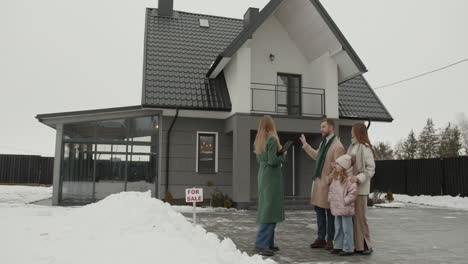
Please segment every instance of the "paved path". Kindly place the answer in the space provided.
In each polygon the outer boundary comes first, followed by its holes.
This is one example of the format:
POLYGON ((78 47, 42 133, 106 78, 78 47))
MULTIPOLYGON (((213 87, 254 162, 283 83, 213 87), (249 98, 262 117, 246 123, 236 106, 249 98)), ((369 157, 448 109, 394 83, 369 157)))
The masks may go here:
MULTIPOLYGON (((423 263, 468 263, 468 211, 461 211, 435 208, 409 206, 405 208, 395 209, 370 209, 368 214, 372 237, 374 241, 376 250, 373 256, 361 256, 345 257, 333 256, 323 249, 310 249, 309 245, 315 237, 316 231, 316 221, 313 211, 293 211, 287 212, 286 221, 278 226, 276 239, 277 245, 281 248, 281 252, 273 258, 279 263, 408 263, 416 264, 423 263)), ((250 211, 220 211, 222 212, 199 213, 199 221, 206 230, 217 234, 221 237, 229 237, 234 241, 238 248, 251 254, 256 230, 255 216, 256 212, 250 211)))

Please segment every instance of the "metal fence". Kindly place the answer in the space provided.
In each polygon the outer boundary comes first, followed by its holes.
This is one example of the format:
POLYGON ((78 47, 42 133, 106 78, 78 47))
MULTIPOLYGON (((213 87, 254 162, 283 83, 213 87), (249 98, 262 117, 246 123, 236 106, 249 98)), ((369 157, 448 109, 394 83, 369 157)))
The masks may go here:
POLYGON ((26 155, 10 155, 0 154, 0 183, 15 184, 35 184, 52 185, 53 169, 54 157, 46 157, 26 155))
POLYGON ((251 88, 252 93, 251 98, 251 111, 260 113, 281 114, 298 115, 322 117, 325 115, 326 104, 325 103, 325 89, 306 87, 289 87, 282 85, 259 83, 251 83, 252 87, 251 88))
POLYGON ((455 158, 433 159, 403 160, 389 160, 376 162, 376 173, 372 180, 372 191, 390 191, 394 193, 413 195, 448 195, 455 196, 459 195, 464 197, 468 196, 468 157, 459 157, 455 158))

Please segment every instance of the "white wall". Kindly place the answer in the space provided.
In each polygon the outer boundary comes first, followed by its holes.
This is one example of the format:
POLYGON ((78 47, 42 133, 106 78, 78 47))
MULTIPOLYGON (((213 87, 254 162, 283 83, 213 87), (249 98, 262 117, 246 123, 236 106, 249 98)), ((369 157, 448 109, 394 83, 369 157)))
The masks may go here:
MULTIPOLYGON (((334 118, 338 118, 338 78, 337 65, 331 57, 327 53, 310 63, 291 38, 287 31, 275 16, 271 16, 260 26, 254 34, 250 44, 251 48, 251 82, 256 83, 277 84, 277 73, 285 73, 298 74, 302 76, 302 86, 306 87, 326 89, 326 113, 328 117, 334 118), (275 58, 273 62, 270 59, 270 54, 274 54, 275 58)), ((319 113, 321 104, 319 95, 303 95, 303 113, 315 112, 319 113)), ((262 100, 257 102, 265 106, 274 99, 274 93, 263 93, 262 100)), ((239 110, 233 108, 234 112, 239 110)), ((260 88, 262 86, 253 85, 260 88)), ((250 101, 244 103, 250 103, 250 101)))
MULTIPOLYGON (((331 118, 338 118, 338 65, 328 52, 311 62, 307 58, 292 39, 285 28, 273 14, 255 32, 252 37, 232 58, 226 66, 224 71, 232 104, 232 113, 250 113, 252 97, 259 108, 274 111, 275 103, 275 96, 274 92, 251 91, 251 87, 269 89, 276 89, 273 85, 277 84, 277 73, 283 73, 298 74, 302 76, 302 86, 305 87, 325 89, 326 115, 331 118), (252 83, 272 84, 272 86, 257 85, 252 83), (270 53, 275 56, 274 62, 270 60, 270 53)), ((302 94, 302 113, 320 113, 322 103, 320 96, 302 94)), ((320 92, 306 89, 302 92, 320 92)))
MULTIPOLYGON (((325 97, 326 109, 325 109, 327 117, 332 118, 339 118, 338 99, 338 67, 336 63, 330 56, 328 52, 312 62, 309 66, 309 71, 315 76, 312 80, 312 87, 320 87, 325 89, 326 96, 325 97)), ((303 102, 305 108, 308 102, 303 102)))
POLYGON ((271 16, 260 26, 254 34, 251 42, 252 52, 252 74, 252 82, 272 84, 277 84, 277 72, 299 74, 303 75, 302 80, 304 86, 310 86, 312 77, 308 69, 308 61, 291 39, 288 33, 275 17, 271 16), (275 60, 271 63, 269 56, 271 54, 275 55, 275 60))
POLYGON ((251 94, 250 90, 251 76, 251 54, 250 41, 247 41, 237 52, 232 58, 230 62, 225 66, 224 71, 225 77, 232 105, 232 113, 240 112, 245 113, 249 113, 251 106, 250 102, 251 94))

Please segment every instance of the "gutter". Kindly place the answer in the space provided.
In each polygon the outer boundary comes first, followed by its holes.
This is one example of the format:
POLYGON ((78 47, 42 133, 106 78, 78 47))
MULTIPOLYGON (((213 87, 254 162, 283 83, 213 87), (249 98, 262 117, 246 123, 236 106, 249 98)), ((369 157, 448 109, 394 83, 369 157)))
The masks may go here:
POLYGON ((171 134, 173 127, 175 123, 178 118, 179 114, 179 108, 177 108, 176 111, 176 113, 168 130, 167 135, 166 154, 166 169, 165 167, 166 177, 165 188, 166 196, 168 195, 169 191, 169 166, 170 144, 171 134))

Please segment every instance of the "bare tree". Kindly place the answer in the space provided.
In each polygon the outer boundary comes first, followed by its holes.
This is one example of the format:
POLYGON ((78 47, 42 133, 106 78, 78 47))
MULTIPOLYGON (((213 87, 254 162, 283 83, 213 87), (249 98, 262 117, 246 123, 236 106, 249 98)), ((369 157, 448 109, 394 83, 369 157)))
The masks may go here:
POLYGON ((457 113, 457 118, 458 126, 460 130, 463 144, 463 146, 465 150, 465 154, 468 155, 468 117, 463 113, 459 113, 458 115, 457 113))

